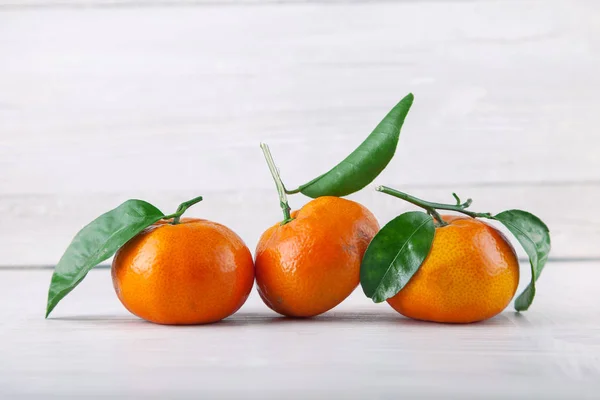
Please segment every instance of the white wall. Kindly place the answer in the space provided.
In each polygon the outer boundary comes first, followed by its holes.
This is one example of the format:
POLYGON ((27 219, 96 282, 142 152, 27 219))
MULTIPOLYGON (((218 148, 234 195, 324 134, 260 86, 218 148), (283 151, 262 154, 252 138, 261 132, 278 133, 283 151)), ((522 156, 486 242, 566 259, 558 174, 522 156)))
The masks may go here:
MULTIPOLYGON (((149 199, 166 212, 199 193, 207 199, 188 214, 217 220, 234 228, 252 248, 263 231, 280 217, 275 189, 257 144, 268 141, 285 181, 291 188, 322 173, 354 148, 400 98, 411 90, 417 99, 403 129, 397 156, 376 182, 404 189, 431 200, 452 202, 451 191, 474 199, 474 210, 496 212, 509 208, 523 208, 538 214, 552 229, 555 258, 599 258, 600 218, 596 208, 600 195, 600 77, 600 3, 592 1, 552 1, 248 2, 210 3, 181 1, 179 6, 149 5, 142 1, 55 2, 41 1, 0 2, 0 266, 54 264, 77 230, 94 217, 130 197, 149 199)), ((368 205, 383 223, 410 207, 369 189, 351 197, 368 205)), ((299 195, 290 200, 296 208, 307 201, 299 195)))

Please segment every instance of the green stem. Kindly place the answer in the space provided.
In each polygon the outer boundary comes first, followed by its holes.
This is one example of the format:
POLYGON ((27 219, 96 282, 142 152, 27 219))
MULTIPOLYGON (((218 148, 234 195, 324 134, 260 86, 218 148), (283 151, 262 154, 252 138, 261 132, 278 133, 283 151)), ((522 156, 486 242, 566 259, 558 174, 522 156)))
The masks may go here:
POLYGON ((471 205, 472 201, 471 198, 461 204, 459 198, 454 194, 453 194, 458 203, 454 205, 426 201, 400 191, 384 186, 378 186, 376 190, 401 199, 424 209, 434 218, 439 226, 443 226, 448 225, 441 217, 437 211, 438 210, 445 210, 458 212, 469 216, 473 218, 492 218, 491 213, 478 213, 465 210, 471 205))
POLYGON ((301 189, 299 186, 297 189, 291 190, 285 189, 285 193, 288 194, 295 194, 300 192, 301 190, 301 189))
POLYGON ((197 197, 180 204, 175 213, 168 215, 163 217, 163 219, 173 219, 172 224, 175 225, 179 223, 181 217, 189 207, 203 200, 202 196, 198 196, 200 197, 197 197))
POLYGON ((271 174, 276 185, 279 197, 280 202, 280 206, 283 212, 284 218, 281 224, 282 226, 293 220, 292 219, 290 213, 290 209, 287 198, 286 194, 286 190, 284 185, 280 177, 279 172, 275 164, 269 149, 268 145, 265 143, 261 143, 260 145, 271 174))

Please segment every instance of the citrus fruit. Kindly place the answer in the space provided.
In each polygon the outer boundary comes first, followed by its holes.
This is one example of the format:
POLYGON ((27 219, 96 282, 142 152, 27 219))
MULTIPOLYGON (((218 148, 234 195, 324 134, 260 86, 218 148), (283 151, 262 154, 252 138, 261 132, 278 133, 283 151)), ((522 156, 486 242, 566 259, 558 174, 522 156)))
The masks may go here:
POLYGON ((353 201, 336 197, 324 196, 311 201, 299 210, 291 214, 293 220, 283 225, 279 223, 266 230, 257 244, 255 263, 258 292, 268 307, 283 315, 295 317, 310 317, 326 312, 340 303, 357 287, 360 277, 360 266, 362 258, 371 240, 379 229, 378 221, 369 210, 360 204, 353 201))
POLYGON ((466 323, 484 320, 492 317, 499 313, 509 304, 517 289, 519 281, 519 265, 514 249, 502 233, 484 222, 473 218, 453 216, 442 216, 448 225, 436 228, 433 243, 429 254, 421 266, 399 293, 387 300, 392 307, 404 316, 421 320, 451 323, 466 323))
POLYGON ((246 300, 253 285, 254 271, 251 253, 239 236, 223 225, 201 219, 183 218, 175 225, 162 221, 148 227, 118 250, 112 265, 112 275, 114 287, 119 298, 125 307, 134 314, 149 321, 161 324, 200 324, 218 321, 236 312, 246 300))

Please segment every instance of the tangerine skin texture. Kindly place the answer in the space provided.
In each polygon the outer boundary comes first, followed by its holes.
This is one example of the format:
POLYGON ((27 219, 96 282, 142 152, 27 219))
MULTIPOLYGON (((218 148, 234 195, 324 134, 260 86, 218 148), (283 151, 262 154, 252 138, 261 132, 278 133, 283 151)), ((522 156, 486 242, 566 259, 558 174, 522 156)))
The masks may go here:
POLYGON ((225 226, 202 219, 183 218, 179 224, 173 225, 162 221, 147 228, 124 245, 115 255, 112 266, 113 284, 118 297, 128 310, 139 317, 158 324, 179 325, 211 323, 223 319, 237 311, 245 302, 253 286, 254 272, 252 256, 242 239, 225 226))
POLYGON ((336 197, 324 196, 311 201, 299 210, 292 213, 292 221, 284 225, 276 224, 264 232, 257 245, 255 262, 258 291, 265 304, 273 310, 283 315, 293 317, 311 317, 328 311, 343 301, 357 287, 360 277, 360 266, 362 258, 370 242, 379 229, 379 225, 376 219, 368 209, 356 202, 336 197))
POLYGON ((449 225, 436 228, 433 244, 429 254, 419 269, 399 293, 386 301, 397 311, 404 316, 421 320, 448 323, 468 323, 488 319, 498 314, 509 304, 517 289, 519 281, 519 265, 514 249, 502 233, 486 223, 476 219, 454 216, 442 216, 449 225))

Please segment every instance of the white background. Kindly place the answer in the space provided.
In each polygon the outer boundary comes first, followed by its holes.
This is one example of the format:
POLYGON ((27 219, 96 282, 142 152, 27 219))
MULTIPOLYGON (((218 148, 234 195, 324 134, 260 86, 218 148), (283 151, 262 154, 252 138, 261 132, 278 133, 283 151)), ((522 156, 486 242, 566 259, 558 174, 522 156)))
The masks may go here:
MULTIPOLYGON (((599 258, 600 217, 596 209, 600 194, 600 93, 600 2, 590 1, 446 1, 189 2, 67 1, 1 1, 0 9, 0 266, 53 265, 78 229, 98 215, 131 197, 147 199, 168 214, 182 201, 201 194, 206 200, 189 211, 189 215, 216 220, 232 227, 253 248, 262 232, 280 218, 276 192, 258 146, 261 140, 269 143, 287 186, 293 188, 327 170, 357 146, 391 107, 408 92, 415 93, 415 103, 405 123, 396 157, 373 185, 351 197, 365 203, 383 223, 411 207, 372 190, 375 183, 394 186, 433 201, 452 202, 451 191, 474 199, 473 210, 497 212, 513 207, 532 211, 547 222, 553 234, 553 259, 599 258)), ((294 209, 308 200, 299 194, 290 200, 294 209)))

